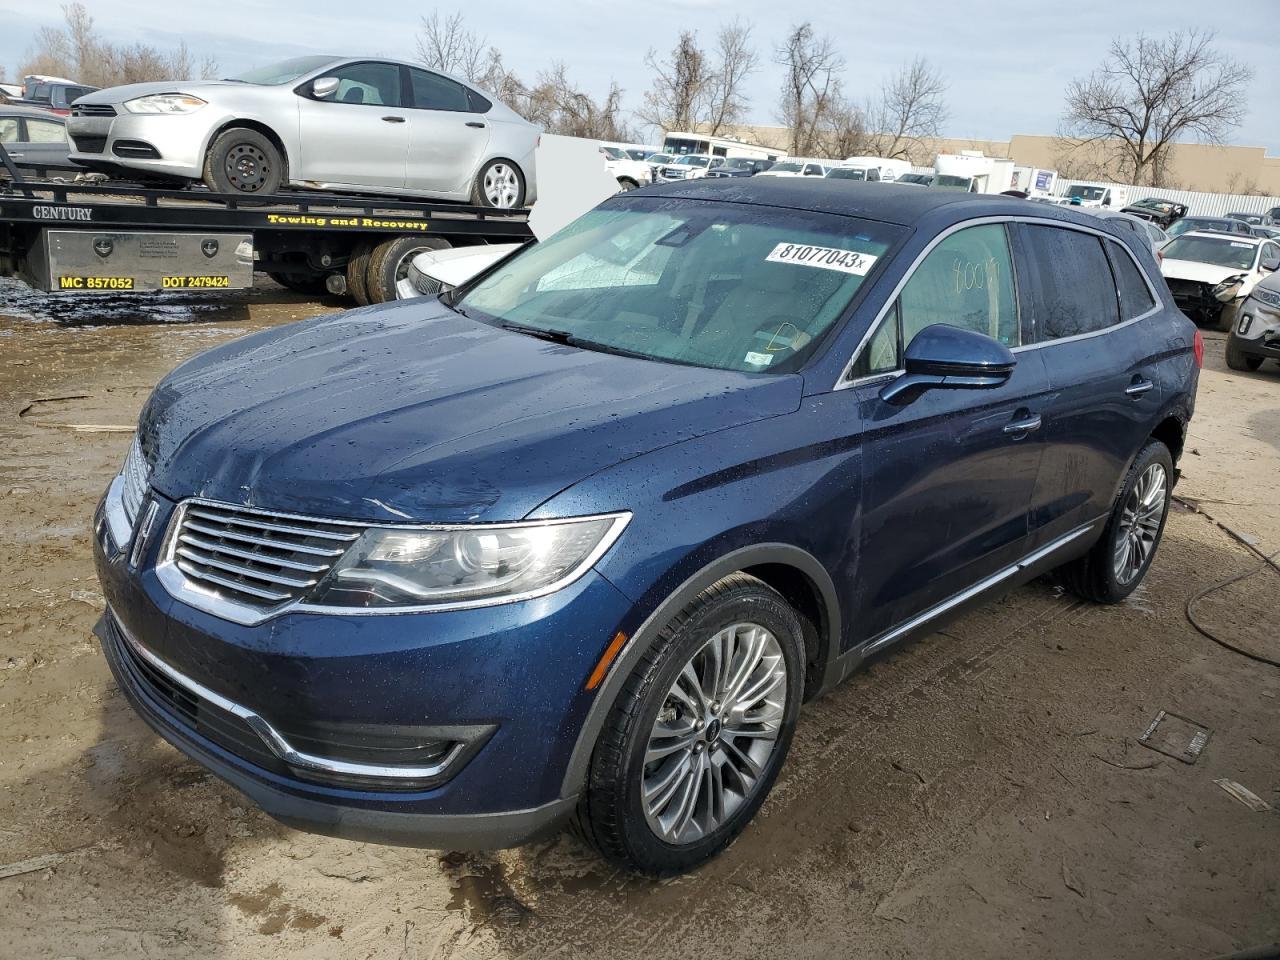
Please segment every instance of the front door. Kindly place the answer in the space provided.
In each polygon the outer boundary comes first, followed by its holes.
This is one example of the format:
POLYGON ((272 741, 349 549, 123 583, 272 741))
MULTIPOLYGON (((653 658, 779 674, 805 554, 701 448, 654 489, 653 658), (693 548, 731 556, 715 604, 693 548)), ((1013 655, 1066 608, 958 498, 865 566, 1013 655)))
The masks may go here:
POLYGON ((337 91, 321 100, 309 95, 309 83, 298 97, 300 155, 291 174, 292 180, 396 189, 404 188, 412 111, 403 107, 401 67, 388 63, 369 61, 342 65, 324 76, 339 79, 337 91))
POLYGON ((939 323, 977 330, 1015 349, 1023 339, 1006 225, 984 224, 962 229, 943 239, 917 267, 854 367, 864 432, 862 516, 859 550, 857 621, 863 641, 873 641, 1013 564, 1029 552, 1028 512, 1043 452, 1041 418, 1049 383, 1037 351, 1021 353, 1010 379, 999 387, 978 389, 935 388, 900 406, 880 399, 881 389, 901 372, 903 350, 921 329, 939 323))
POLYGON ((412 103, 412 131, 409 143, 407 167, 407 185, 409 189, 441 194, 467 192, 487 149, 491 134, 490 121, 475 108, 483 106, 464 86, 446 77, 419 68, 409 68, 412 103))

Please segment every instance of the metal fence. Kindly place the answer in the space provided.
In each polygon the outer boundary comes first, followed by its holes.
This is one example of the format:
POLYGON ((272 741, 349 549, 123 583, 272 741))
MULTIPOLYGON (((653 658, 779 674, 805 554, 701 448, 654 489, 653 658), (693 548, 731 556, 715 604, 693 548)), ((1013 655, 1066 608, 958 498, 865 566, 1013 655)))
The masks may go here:
MULTIPOLYGON (((1280 207, 1280 197, 1241 195, 1176 190, 1154 187, 1134 186, 1127 186, 1129 204, 1148 197, 1157 197, 1187 206, 1191 216, 1224 216, 1232 212, 1262 214, 1273 208, 1280 207)), ((1059 177, 1054 192, 1058 196, 1064 196, 1071 185, 1080 184, 1115 187, 1112 183, 1093 181, 1069 180, 1059 177)))

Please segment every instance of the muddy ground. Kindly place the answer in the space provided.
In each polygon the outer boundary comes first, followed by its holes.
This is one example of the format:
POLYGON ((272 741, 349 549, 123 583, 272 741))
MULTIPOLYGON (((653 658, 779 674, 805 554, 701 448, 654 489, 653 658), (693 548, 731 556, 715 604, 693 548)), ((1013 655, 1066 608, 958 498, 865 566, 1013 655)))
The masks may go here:
MULTIPOLYGON (((1119 608, 1090 607, 1039 581, 885 658, 806 710, 783 776, 757 822, 725 856, 689 877, 656 884, 614 872, 568 836, 514 851, 477 855, 380 847, 315 837, 286 829, 152 735, 118 693, 89 631, 101 608, 90 559, 89 515, 124 454, 139 406, 159 377, 181 359, 225 339, 334 308, 264 285, 250 292, 205 302, 187 296, 83 303, 0 289, 0 957, 324 958, 705 957, 1205 958, 1280 938, 1280 672, 1218 647, 1188 625, 1183 604, 1206 584, 1258 565, 1255 557, 1205 517, 1184 509, 1171 516, 1164 545, 1141 592, 1119 608), (1135 743, 1159 709, 1185 714, 1213 731, 1198 762, 1190 766, 1135 743), (1243 784, 1273 807, 1256 813, 1213 782, 1223 777, 1243 784)), ((1280 550, 1280 365, 1249 375, 1225 371, 1221 335, 1212 335, 1180 493, 1269 552, 1280 550)), ((1265 570, 1204 600, 1202 622, 1236 644, 1280 658, 1276 612, 1280 574, 1265 570)))

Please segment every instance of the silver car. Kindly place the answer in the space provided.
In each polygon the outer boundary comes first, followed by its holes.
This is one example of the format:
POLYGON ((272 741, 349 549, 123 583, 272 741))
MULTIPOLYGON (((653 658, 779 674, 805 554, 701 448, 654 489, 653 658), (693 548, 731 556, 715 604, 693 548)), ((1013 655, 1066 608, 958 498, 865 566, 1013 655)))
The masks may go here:
POLYGON ((465 201, 498 208, 522 207, 535 201, 534 156, 541 130, 501 103, 455 77, 413 65, 385 60, 308 56, 287 60, 224 80, 144 83, 106 89, 78 99, 67 128, 74 145, 72 161, 98 171, 161 179, 202 180, 213 192, 267 196, 284 185, 328 190, 388 192, 408 196, 465 201))

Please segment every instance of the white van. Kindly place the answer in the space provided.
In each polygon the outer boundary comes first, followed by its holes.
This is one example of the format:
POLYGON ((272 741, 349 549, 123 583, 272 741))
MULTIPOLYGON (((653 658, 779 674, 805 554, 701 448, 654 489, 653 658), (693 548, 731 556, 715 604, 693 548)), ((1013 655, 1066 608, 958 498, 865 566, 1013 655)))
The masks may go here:
POLYGON ((898 159, 889 159, 874 157, 848 157, 838 166, 830 171, 826 176, 837 179, 893 182, 913 168, 909 161, 898 159))

